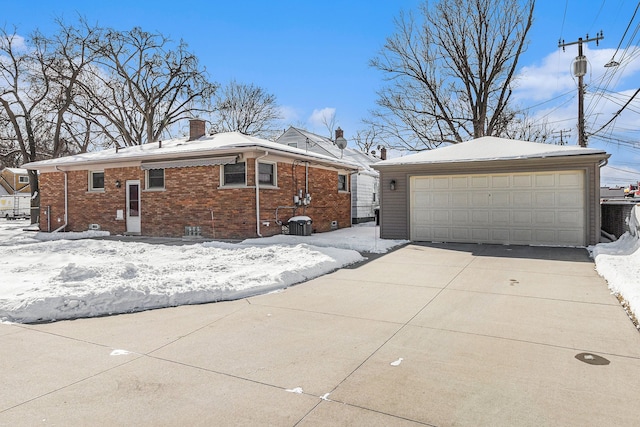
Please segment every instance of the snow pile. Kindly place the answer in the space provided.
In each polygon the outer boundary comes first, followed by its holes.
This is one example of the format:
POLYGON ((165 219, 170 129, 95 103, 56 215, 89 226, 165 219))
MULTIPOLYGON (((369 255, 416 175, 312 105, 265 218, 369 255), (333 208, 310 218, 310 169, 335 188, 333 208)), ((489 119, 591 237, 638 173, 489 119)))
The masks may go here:
POLYGON ((379 228, 372 223, 365 223, 353 227, 336 230, 329 233, 312 234, 311 236, 300 236, 278 235, 266 238, 244 240, 243 244, 260 245, 287 244, 304 243, 318 247, 332 247, 355 250, 359 252, 380 253, 385 253, 391 248, 410 242, 407 240, 384 240, 379 238, 379 228))
POLYGON ((632 210, 629 223, 630 232, 626 233, 615 242, 599 244, 588 248, 595 261, 598 273, 607 280, 609 287, 614 294, 619 295, 628 303, 629 309, 636 319, 640 321, 640 236, 639 229, 640 209, 637 204, 632 210))
POLYGON ((47 233, 39 232, 35 235, 35 239, 43 241, 66 240, 75 240, 108 236, 111 234, 107 231, 91 230, 82 232, 75 232, 53 233, 47 233))
POLYGON ((155 245, 145 243, 99 240, 67 240, 60 237, 82 238, 100 236, 105 232, 64 233, 55 234, 24 232, 25 222, 0 221, 0 320, 27 323, 131 312, 163 307, 237 299, 284 288, 362 260, 361 254, 345 246, 371 252, 402 243, 377 242, 376 227, 354 227, 352 232, 335 232, 305 237, 284 235, 281 242, 276 238, 252 240, 236 244, 212 242, 179 246, 155 245))

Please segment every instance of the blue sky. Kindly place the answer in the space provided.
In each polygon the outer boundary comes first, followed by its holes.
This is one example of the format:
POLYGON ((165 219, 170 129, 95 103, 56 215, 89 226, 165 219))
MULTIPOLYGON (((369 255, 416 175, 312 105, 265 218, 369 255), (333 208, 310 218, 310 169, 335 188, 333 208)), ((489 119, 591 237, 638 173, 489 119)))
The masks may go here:
MULTIPOLYGON (((98 24, 123 29, 139 26, 148 31, 158 31, 175 39, 184 39, 208 71, 212 80, 225 83, 231 79, 260 86, 276 96, 286 115, 288 122, 322 134, 327 132, 316 118, 321 111, 334 108, 337 121, 348 137, 362 126, 361 121, 375 105, 376 91, 383 83, 381 74, 368 66, 368 62, 380 49, 394 29, 393 19, 401 11, 417 10, 421 0, 372 1, 368 0, 336 1, 275 0, 271 1, 204 1, 184 0, 180 2, 157 0, 66 1, 36 0, 26 3, 0 0, 0 25, 16 28, 24 36, 37 27, 47 34, 54 29, 53 18, 60 17, 73 22, 79 14, 98 24)), ((543 117, 555 127, 571 130, 569 143, 576 144, 577 91, 575 79, 571 75, 571 63, 577 52, 577 46, 569 46, 564 54, 557 46, 560 38, 568 42, 603 31, 604 38, 597 47, 594 42, 584 46, 591 69, 585 79, 589 89, 602 86, 603 65, 611 60, 637 5, 637 1, 607 0, 538 0, 528 49, 519 63, 520 79, 514 96, 521 108, 528 108, 533 117, 543 117)), ((596 129, 610 119, 639 86, 640 61, 629 60, 608 82, 606 96, 586 96, 588 131, 596 129)), ((603 183, 622 184, 640 179, 640 144, 636 148, 592 138, 589 146, 605 149, 612 154, 611 164, 617 169, 607 168, 603 183), (627 173, 619 169, 632 169, 635 173, 627 173)), ((624 130, 625 138, 638 138, 639 102, 634 110, 627 110, 615 121, 613 129, 616 137, 624 130)), ((621 55, 628 41, 638 45, 628 34, 617 56, 621 55)), ((637 16, 628 32, 633 33, 640 20, 637 16)))

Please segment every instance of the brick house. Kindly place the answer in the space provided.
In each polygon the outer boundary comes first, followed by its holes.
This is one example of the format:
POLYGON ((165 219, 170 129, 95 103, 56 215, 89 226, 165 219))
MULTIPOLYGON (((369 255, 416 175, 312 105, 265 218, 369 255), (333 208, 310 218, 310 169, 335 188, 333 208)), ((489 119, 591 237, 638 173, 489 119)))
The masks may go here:
POLYGON ((371 166, 382 160, 386 160, 386 149, 382 148, 379 157, 348 147, 340 149, 335 142, 339 137, 343 137, 343 132, 340 128, 336 129, 336 136, 334 140, 312 133, 308 131, 290 126, 275 142, 302 149, 308 152, 313 152, 326 155, 338 159, 344 159, 357 164, 360 168, 359 172, 351 176, 350 189, 352 197, 352 223, 356 224, 373 220, 379 207, 379 173, 371 166))
POLYGON ((359 169, 352 163, 233 132, 205 136, 205 121, 195 119, 190 122, 190 137, 150 143, 139 146, 112 149, 25 164, 24 168, 39 171, 41 204, 40 227, 41 231, 83 231, 91 228, 105 230, 111 233, 166 237, 199 236, 218 239, 239 239, 280 234, 289 217, 304 215, 311 217, 313 232, 323 232, 350 226, 351 195, 348 184, 351 175, 359 169))

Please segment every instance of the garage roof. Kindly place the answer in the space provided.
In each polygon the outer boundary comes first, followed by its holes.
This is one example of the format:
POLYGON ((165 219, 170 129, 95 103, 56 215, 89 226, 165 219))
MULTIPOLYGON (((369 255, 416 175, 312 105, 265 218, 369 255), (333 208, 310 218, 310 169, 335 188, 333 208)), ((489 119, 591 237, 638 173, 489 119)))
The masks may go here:
POLYGON ((481 161, 521 159, 602 154, 607 154, 603 150, 571 146, 564 146, 501 138, 488 136, 432 150, 427 150, 411 155, 391 159, 376 163, 373 167, 409 164, 452 163, 457 163, 481 161))

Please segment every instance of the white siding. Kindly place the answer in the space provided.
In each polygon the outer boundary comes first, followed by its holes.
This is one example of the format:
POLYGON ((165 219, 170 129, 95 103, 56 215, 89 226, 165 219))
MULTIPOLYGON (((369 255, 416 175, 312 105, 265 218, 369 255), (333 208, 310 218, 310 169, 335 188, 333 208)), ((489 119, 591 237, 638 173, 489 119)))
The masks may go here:
POLYGON ((379 204, 379 197, 376 193, 374 200, 374 194, 377 190, 378 184, 378 177, 362 174, 352 175, 351 185, 352 197, 352 218, 357 221, 365 219, 374 218, 374 209, 378 208, 379 204))

